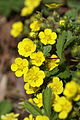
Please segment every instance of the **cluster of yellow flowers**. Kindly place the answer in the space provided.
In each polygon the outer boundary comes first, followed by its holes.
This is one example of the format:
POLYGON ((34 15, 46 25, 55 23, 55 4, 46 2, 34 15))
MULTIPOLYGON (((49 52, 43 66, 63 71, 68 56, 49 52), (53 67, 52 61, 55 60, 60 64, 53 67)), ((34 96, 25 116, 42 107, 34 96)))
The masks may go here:
POLYGON ((71 82, 66 83, 65 87, 63 91, 63 95, 66 95, 64 96, 60 96, 62 97, 56 96, 55 98, 55 102, 53 104, 53 109, 57 112, 59 112, 59 117, 60 119, 64 119, 67 118, 68 114, 72 109, 72 100, 77 101, 79 101, 80 99, 80 85, 73 81, 69 81, 71 82))
MULTIPOLYGON (((72 100, 77 101, 79 101, 80 99, 80 85, 73 81, 66 83, 65 88, 63 88, 63 84, 62 80, 61 80, 57 77, 53 77, 53 78, 52 82, 48 83, 47 87, 48 87, 52 88, 52 93, 53 97, 52 102, 52 106, 54 111, 59 113, 59 119, 66 119, 68 116, 69 112, 71 112, 72 108, 72 100), (66 95, 65 96, 61 96, 62 92, 64 94, 62 95, 66 95)), ((42 97, 42 93, 38 93, 33 99, 31 97, 29 100, 30 102, 38 106, 39 108, 43 106, 42 97)))
MULTIPOLYGON (((73 81, 66 83, 64 90, 63 88, 63 84, 62 80, 61 80, 57 77, 53 77, 53 81, 49 83, 47 87, 48 87, 52 88, 52 92, 54 97, 53 98, 52 102, 52 106, 54 110, 54 111, 59 113, 59 119, 66 119, 69 113, 72 109, 72 100, 77 101, 79 101, 80 99, 80 85, 73 81), (64 96, 59 96, 63 91, 63 95, 66 95, 64 96)), ((31 98, 28 100, 32 103, 35 104, 39 107, 42 107, 43 106, 42 97, 42 93, 38 93, 33 99, 31 98)), ((11 113, 9 114, 3 115, 1 116, 1 120, 18 120, 18 118, 16 118, 20 115, 18 114, 11 113)), ((29 118, 27 117, 23 119, 26 120, 48 120, 50 119, 46 116, 36 116, 36 118, 34 118, 30 113, 29 118)))
MULTIPOLYGON (((3 115, 1 116, 1 120, 18 120, 18 118, 19 114, 9 113, 10 114, 3 115)), ((36 118, 33 118, 33 117, 30 113, 29 117, 26 117, 22 120, 48 120, 50 119, 46 116, 36 116, 36 118)))
MULTIPOLYGON (((57 63, 61 61, 60 60, 57 56, 53 54, 50 58, 51 58, 50 60, 46 60, 45 56, 43 52, 39 50, 37 50, 37 45, 29 38, 25 38, 20 42, 18 44, 18 51, 21 56, 26 57, 29 59, 16 58, 14 63, 11 66, 12 71, 14 71, 16 76, 19 77, 23 76, 24 78, 24 82, 26 82, 25 86, 24 84, 24 89, 25 89, 27 94, 31 94, 35 93, 38 89, 43 83, 44 82, 43 80, 45 77, 45 72, 39 68, 43 63, 46 64, 45 62, 47 62, 47 67, 50 71, 51 70, 58 66, 59 64, 57 63)), ((44 45, 51 44, 51 45, 55 43, 57 38, 57 34, 50 29, 45 29, 44 32, 39 32, 40 43, 41 41, 44 45)), ((37 20, 33 22, 30 25, 30 29, 35 32, 40 30, 40 22, 37 20)))
MULTIPOLYGON (((27 57, 25 58, 16 58, 14 62, 11 66, 12 71, 14 71, 16 76, 19 77, 23 76, 24 80, 25 83, 24 88, 25 89, 27 94, 33 94, 37 92, 42 84, 44 83, 44 79, 46 79, 46 77, 45 70, 51 71, 59 65, 60 60, 57 55, 53 54, 47 58, 44 53, 43 51, 39 50, 35 41, 36 41, 35 37, 32 38, 30 35, 28 39, 28 37, 23 39, 23 40, 18 43, 18 53, 23 57, 27 57), (45 68, 44 67, 45 65, 45 68)), ((73 81, 67 82, 64 89, 63 84, 62 79, 61 81, 59 77, 54 77, 51 79, 53 80, 48 83, 47 82, 47 87, 52 89, 53 100, 52 101, 52 106, 54 111, 59 113, 59 119, 66 119, 69 113, 71 112, 72 108, 72 101, 76 101, 80 100, 80 85, 73 81)), ((36 20, 30 24, 31 34, 33 37, 35 33, 36 35, 36 37, 40 43, 44 46, 50 45, 54 45, 56 42, 57 36, 56 32, 53 32, 52 29, 47 28, 42 31, 40 27, 41 22, 37 20, 36 20)), ((36 105, 40 108, 43 107, 42 97, 42 93, 41 92, 37 94, 35 94, 35 97, 29 99, 30 102, 36 105)), ((31 114, 28 119, 28 117, 24 118, 24 120, 49 120, 49 118, 45 116, 37 116, 35 119, 31 114)), ((66 21, 61 20, 60 23, 61 26, 64 26, 65 22, 66 21)), ((25 4, 28 8, 29 2, 29 1, 27 0, 25 3, 25 4)), ((12 28, 12 30, 17 31, 17 25, 14 30, 14 28, 12 28)), ((14 31, 13 33, 13 36, 17 36, 14 31)), ((19 35, 21 33, 20 31, 19 35)), ((36 6, 35 4, 34 6, 36 6)), ((38 2, 39 4, 39 1, 38 2)))
MULTIPOLYGON (((72 105, 71 101, 70 101, 64 96, 60 96, 62 97, 58 96, 64 91, 63 87, 63 83, 62 80, 61 80, 57 77, 53 77, 53 78, 52 82, 48 83, 47 87, 48 87, 52 88, 52 92, 53 96, 52 105, 55 112, 59 112, 59 119, 63 119, 67 118, 68 114, 72 109, 72 105), (54 97, 55 95, 55 99, 54 97)), ((37 94, 36 98, 31 99, 33 100, 30 99, 29 101, 31 101, 34 105, 35 103, 38 107, 42 107, 43 106, 42 101, 42 94, 40 93, 41 94, 37 94)))
POLYGON ((33 0, 35 1, 31 0, 25 0, 24 3, 25 7, 23 8, 21 12, 21 16, 26 16, 31 14, 34 10, 34 9, 40 5, 41 0, 33 0))

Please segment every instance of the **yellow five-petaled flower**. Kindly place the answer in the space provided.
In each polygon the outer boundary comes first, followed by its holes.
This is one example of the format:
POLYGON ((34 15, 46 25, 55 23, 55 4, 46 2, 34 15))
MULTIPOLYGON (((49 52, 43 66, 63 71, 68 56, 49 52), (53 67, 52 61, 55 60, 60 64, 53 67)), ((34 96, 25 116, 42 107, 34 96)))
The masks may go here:
POLYGON ((35 21, 30 24, 30 27, 33 32, 34 31, 39 31, 40 29, 40 21, 36 21, 38 20, 35 21))
POLYGON ((30 57, 32 60, 31 59, 32 64, 37 66, 41 66, 45 60, 45 58, 43 52, 39 51, 35 53, 32 53, 30 57))
POLYGON ((18 50, 19 54, 25 57, 27 57, 31 55, 36 49, 36 44, 34 44, 34 42, 28 38, 24 38, 21 42, 18 43, 18 50))
POLYGON ((57 77, 53 77, 52 83, 51 81, 48 85, 48 87, 52 88, 52 93, 54 94, 58 94, 58 95, 62 93, 63 91, 63 82, 57 77))
POLYGON ((39 35, 40 40, 44 45, 51 44, 51 45, 55 44, 57 37, 57 35, 54 31, 53 33, 51 29, 45 29, 44 32, 40 32, 39 35))
POLYGON ((44 71, 40 70, 38 67, 34 66, 30 68, 26 74, 24 74, 24 81, 29 83, 30 86, 34 87, 38 87, 43 84, 43 79, 45 78, 45 74, 44 71))
POLYGON ((19 77, 20 77, 28 71, 28 60, 27 59, 17 58, 16 57, 15 61, 11 66, 11 70, 14 71, 16 76, 19 77))

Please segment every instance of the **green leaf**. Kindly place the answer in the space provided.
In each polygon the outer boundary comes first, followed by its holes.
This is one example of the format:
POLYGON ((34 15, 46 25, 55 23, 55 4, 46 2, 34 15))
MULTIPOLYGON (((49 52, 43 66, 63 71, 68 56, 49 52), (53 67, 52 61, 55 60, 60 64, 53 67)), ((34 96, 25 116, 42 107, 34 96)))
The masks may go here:
POLYGON ((9 100, 3 100, 5 101, 1 101, 0 104, 0 116, 10 112, 12 109, 13 108, 11 102, 7 101, 9 100))
POLYGON ((80 69, 80 63, 78 63, 76 67, 79 69, 80 69))
POLYGON ((66 31, 63 31, 61 35, 59 35, 59 39, 58 37, 56 47, 57 51, 56 52, 60 59, 62 59, 64 57, 63 50, 65 49, 63 49, 66 38, 67 34, 66 31))
POLYGON ((43 47, 43 52, 45 56, 49 56, 50 55, 49 52, 51 51, 52 47, 51 45, 48 45, 43 47))
POLYGON ((59 72, 59 70, 56 66, 56 68, 50 71, 45 71, 46 77, 48 77, 53 76, 59 72))
POLYGON ((77 18, 78 14, 78 13, 77 9, 72 9, 67 12, 66 13, 65 15, 69 18, 68 19, 76 20, 75 19, 77 18))
POLYGON ((65 79, 69 78, 71 74, 69 69, 67 67, 66 70, 58 74, 57 76, 61 78, 61 79, 65 79))
POLYGON ((70 31, 63 31, 61 35, 59 35, 59 39, 58 37, 56 47, 57 51, 56 52, 60 59, 64 61, 65 59, 64 52, 63 54, 64 51, 70 44, 72 42, 77 38, 77 36, 73 36, 72 32, 70 31))
POLYGON ((69 7, 75 8, 79 8, 80 10, 80 1, 76 0, 68 0, 67 3, 69 7))
POLYGON ((64 2, 63 0, 57 0, 59 1, 53 0, 42 0, 43 4, 47 4, 56 3, 60 4, 64 2))
POLYGON ((72 38, 67 40, 64 46, 64 50, 65 49, 77 38, 77 36, 73 36, 72 38))
POLYGON ((16 12, 19 12, 23 5, 24 1, 25 0, 0 0, 0 13, 5 16, 9 16, 9 14, 10 14, 12 10, 16 12))
POLYGON ((72 37, 72 32, 71 31, 67 31, 67 41, 66 42, 70 40, 72 37))
POLYGON ((77 38, 77 36, 73 36, 72 32, 71 31, 67 31, 67 39, 64 45, 64 48, 62 49, 66 49, 70 44, 71 43, 77 38))
POLYGON ((75 103, 80 106, 80 101, 79 101, 77 102, 75 103))
POLYGON ((33 116, 42 115, 43 115, 41 110, 39 109, 41 108, 39 108, 35 105, 26 100, 24 102, 24 106, 26 110, 26 111, 30 112, 33 116))
POLYGON ((51 116, 51 120, 58 120, 58 114, 59 113, 53 112, 51 116))
POLYGON ((39 40, 35 40, 34 42, 37 46, 37 49, 41 51, 43 51, 43 45, 39 40))
POLYGON ((71 74, 72 78, 76 78, 76 72, 75 71, 71 71, 71 74))
POLYGON ((43 93, 43 105, 45 112, 45 113, 50 119, 51 113, 51 106, 52 96, 52 92, 51 88, 47 88, 43 91, 42 95, 43 93))

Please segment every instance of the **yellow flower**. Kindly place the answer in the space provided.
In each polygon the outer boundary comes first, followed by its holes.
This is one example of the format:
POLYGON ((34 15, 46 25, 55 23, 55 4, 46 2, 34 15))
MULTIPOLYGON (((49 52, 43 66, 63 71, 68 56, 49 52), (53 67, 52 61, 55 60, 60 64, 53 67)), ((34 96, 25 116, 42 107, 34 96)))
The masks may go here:
POLYGON ((61 94, 63 91, 63 82, 57 77, 53 77, 53 78, 52 82, 48 84, 48 87, 52 88, 52 90, 53 94, 61 94))
POLYGON ((75 81, 71 81, 67 83, 66 82, 65 88, 63 94, 69 99, 71 99, 75 97, 78 91, 77 83, 73 82, 75 81))
POLYGON ((33 44, 35 43, 31 40, 27 38, 25 38, 20 42, 19 42, 18 46, 18 50, 19 54, 25 57, 27 57, 31 55, 36 49, 36 44, 33 44))
POLYGON ((31 7, 24 7, 21 11, 21 16, 25 16, 29 15, 33 12, 33 8, 31 7))
POLYGON ((32 98, 29 98, 28 100, 30 103, 34 104, 34 102, 32 98))
POLYGON ((63 97, 59 97, 58 101, 53 105, 53 108, 55 112, 59 112, 59 119, 66 119, 69 113, 72 109, 72 103, 65 98, 67 97, 61 96, 63 97))
POLYGON ((39 108, 43 106, 42 99, 42 93, 38 93, 40 94, 36 94, 38 95, 34 98, 33 99, 34 102, 39 108))
POLYGON ((75 101, 79 101, 80 99, 80 85, 77 84, 77 88, 78 92, 77 90, 77 95, 72 99, 75 101))
POLYGON ((32 60, 32 64, 37 66, 41 66, 45 60, 44 54, 40 51, 36 52, 38 53, 32 53, 30 57, 32 60))
POLYGON ((27 5, 29 7, 30 6, 34 8, 38 7, 41 1, 42 0, 33 0, 35 1, 31 0, 25 0, 24 3, 24 4, 27 8, 27 5))
POLYGON ((20 77, 28 71, 28 60, 20 58, 16 58, 15 61, 11 66, 11 70, 14 71, 16 76, 19 77, 20 77))
POLYGON ((24 118, 23 120, 34 120, 33 116, 30 114, 29 117, 24 118))
POLYGON ((65 111, 63 111, 59 113, 59 119, 66 119, 68 117, 68 113, 65 111))
POLYGON ((59 22, 60 26, 65 26, 65 20, 60 20, 59 22))
POLYGON ((25 89, 27 94, 32 94, 36 92, 38 88, 37 87, 33 87, 28 84, 30 83, 26 83, 24 86, 24 90, 25 89))
POLYGON ((58 58, 59 57, 53 54, 50 58, 50 59, 47 60, 47 66, 50 71, 52 70, 60 64, 58 64, 60 61, 60 59, 58 58))
POLYGON ((39 31, 40 29, 40 22, 36 20, 37 21, 32 22, 30 25, 31 30, 34 31, 39 31))
POLYGON ((48 120, 50 119, 46 116, 37 116, 35 120, 48 120))
POLYGON ((73 99, 75 101, 79 101, 80 99, 80 85, 79 85, 75 82, 73 81, 71 81, 67 83, 66 84, 63 94, 69 99, 73 99))
POLYGON ((1 116, 1 120, 18 120, 18 118, 16 118, 20 115, 19 114, 9 113, 10 114, 3 115, 1 116))
POLYGON ((29 83, 30 85, 30 86, 34 87, 38 87, 43 84, 43 80, 45 77, 45 75, 44 71, 40 70, 38 67, 34 66, 28 70, 27 74, 24 74, 24 81, 29 83))
POLYGON ((10 32, 10 34, 14 37, 16 37, 20 35, 20 34, 23 30, 23 23, 19 21, 20 22, 15 22, 12 26, 12 28, 10 32))
POLYGON ((52 103, 54 104, 51 106, 55 106, 54 105, 55 104, 59 101, 59 97, 60 98, 58 94, 54 93, 53 96, 52 103))
POLYGON ((54 32, 53 33, 51 29, 45 29, 44 32, 40 32, 39 35, 40 40, 44 45, 51 44, 55 44, 57 38, 57 34, 54 32))
POLYGON ((26 16, 32 14, 33 10, 37 7, 38 7, 41 1, 42 0, 33 0, 35 1, 31 0, 25 0, 24 3, 25 7, 21 10, 21 16, 26 16))
POLYGON ((80 99, 80 94, 77 95, 77 96, 72 99, 75 101, 79 101, 80 99))

